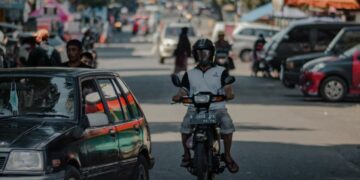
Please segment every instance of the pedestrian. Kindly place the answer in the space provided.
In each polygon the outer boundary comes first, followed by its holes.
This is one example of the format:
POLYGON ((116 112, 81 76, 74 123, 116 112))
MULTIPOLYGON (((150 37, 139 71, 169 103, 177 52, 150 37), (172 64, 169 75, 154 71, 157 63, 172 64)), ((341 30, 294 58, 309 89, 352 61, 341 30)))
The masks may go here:
POLYGON ((27 62, 27 66, 33 67, 46 66, 60 66, 61 64, 61 58, 60 54, 54 47, 50 46, 48 42, 49 37, 49 33, 46 29, 42 29, 38 31, 37 31, 35 35, 36 46, 29 54, 27 62))
POLYGON ((61 65, 63 67, 70 67, 87 68, 92 68, 81 61, 82 48, 82 44, 79 40, 73 39, 69 41, 68 41, 66 45, 67 55, 69 60, 61 65))
POLYGON ((92 68, 96 68, 96 65, 94 57, 92 53, 90 52, 85 52, 81 53, 81 62, 91 67, 92 68))
POLYGON ((176 48, 174 52, 175 60, 175 65, 174 74, 177 74, 182 71, 186 71, 187 69, 187 58, 191 56, 191 45, 189 39, 187 35, 188 29, 189 28, 185 27, 181 29, 181 33, 180 34, 178 43, 176 48))

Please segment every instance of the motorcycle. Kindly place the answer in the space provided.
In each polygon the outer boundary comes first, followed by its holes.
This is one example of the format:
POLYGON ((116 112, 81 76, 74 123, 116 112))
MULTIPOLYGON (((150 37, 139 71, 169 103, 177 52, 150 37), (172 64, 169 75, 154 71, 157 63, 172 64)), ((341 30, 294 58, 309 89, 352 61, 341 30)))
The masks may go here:
MULTIPOLYGON (((190 166, 187 167, 188 172, 195 176, 197 176, 197 180, 215 180, 215 175, 219 174, 224 172, 225 168, 223 156, 221 153, 221 147, 220 143, 221 141, 220 128, 219 124, 216 119, 215 113, 209 110, 211 103, 224 101, 226 99, 224 95, 215 95, 210 92, 200 92, 191 97, 186 96, 181 98, 181 103, 188 105, 194 105, 196 112, 194 116, 190 117, 190 121, 192 128, 192 133, 191 137, 187 141, 187 147, 193 151, 190 166)), ((176 75, 172 75, 172 80, 173 84, 177 87, 181 87, 181 83, 179 77, 176 75)), ((225 79, 225 85, 232 84, 236 79, 231 76, 225 79)))
POLYGON ((233 60, 234 59, 229 56, 229 50, 225 49, 217 49, 215 55, 215 61, 217 65, 225 67, 228 71, 231 70, 235 69, 234 63, 233 60))
POLYGON ((256 51, 255 53, 256 53, 253 57, 252 72, 255 76, 256 77, 258 72, 262 72, 264 77, 271 77, 270 68, 270 67, 266 61, 265 59, 261 58, 260 53, 260 51, 256 51))

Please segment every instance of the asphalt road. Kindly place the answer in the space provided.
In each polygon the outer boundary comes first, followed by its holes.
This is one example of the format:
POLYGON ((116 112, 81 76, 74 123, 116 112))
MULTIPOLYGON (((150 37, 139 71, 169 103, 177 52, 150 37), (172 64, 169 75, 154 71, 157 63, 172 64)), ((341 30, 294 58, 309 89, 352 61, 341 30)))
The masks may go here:
MULTIPOLYGON (((237 69, 230 73, 236 77, 234 88, 236 99, 228 104, 228 108, 236 127, 232 150, 233 156, 240 166, 240 171, 236 174, 224 173, 218 176, 217 179, 226 180, 339 180, 353 180, 360 179, 360 98, 349 98, 343 103, 325 103, 318 98, 304 98, 298 89, 285 89, 278 80, 249 77, 249 65, 236 62, 237 69)), ((99 67, 113 70, 119 73, 131 88, 140 102, 150 124, 152 135, 153 154, 156 159, 156 165, 151 171, 150 179, 155 180, 171 179, 173 180, 196 179, 184 169, 179 167, 182 153, 179 130, 182 118, 186 111, 186 107, 179 105, 170 105, 172 96, 178 90, 171 84, 170 75, 173 70, 173 59, 168 59, 164 65, 159 65, 155 46, 151 43, 139 40, 131 41, 135 38, 126 33, 115 33, 112 37, 122 39, 113 44, 103 45, 98 48, 99 60, 99 67), (129 41, 133 43, 123 43, 129 41)), ((189 59, 191 69, 193 60, 189 59)))

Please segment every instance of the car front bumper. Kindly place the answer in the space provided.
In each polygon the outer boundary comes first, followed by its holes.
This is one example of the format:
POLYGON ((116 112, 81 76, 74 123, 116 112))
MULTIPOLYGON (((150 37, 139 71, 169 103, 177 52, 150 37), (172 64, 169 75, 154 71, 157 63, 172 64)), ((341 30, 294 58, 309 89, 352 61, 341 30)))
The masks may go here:
POLYGON ((303 92, 309 95, 319 95, 319 88, 320 90, 321 83, 325 76, 325 74, 321 72, 303 72, 300 77, 300 88, 302 91, 303 92))
POLYGON ((65 176, 65 171, 62 171, 54 173, 38 176, 28 175, 6 175, 0 174, 0 180, 63 180, 65 176))

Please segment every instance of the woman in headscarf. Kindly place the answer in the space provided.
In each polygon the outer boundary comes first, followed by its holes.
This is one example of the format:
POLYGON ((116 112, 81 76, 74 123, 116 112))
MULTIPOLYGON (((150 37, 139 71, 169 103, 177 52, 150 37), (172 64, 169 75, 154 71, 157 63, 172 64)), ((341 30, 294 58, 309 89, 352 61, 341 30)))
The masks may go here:
POLYGON ((174 52, 175 58, 175 65, 174 74, 176 74, 182 71, 186 71, 187 69, 187 58, 191 56, 191 45, 187 35, 188 29, 189 28, 185 27, 181 29, 181 34, 180 34, 178 43, 176 48, 174 52))

